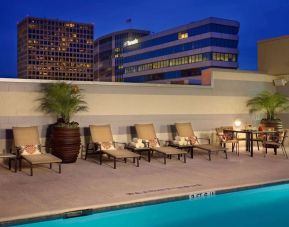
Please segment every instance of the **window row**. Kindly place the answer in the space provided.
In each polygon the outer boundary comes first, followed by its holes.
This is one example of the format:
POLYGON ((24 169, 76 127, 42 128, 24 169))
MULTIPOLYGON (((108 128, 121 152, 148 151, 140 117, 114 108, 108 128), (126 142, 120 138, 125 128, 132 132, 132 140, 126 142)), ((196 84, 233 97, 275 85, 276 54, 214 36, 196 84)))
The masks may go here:
POLYGON ((76 59, 70 58, 66 58, 64 59, 59 59, 59 61, 54 60, 56 61, 48 60, 49 61, 41 60, 29 60, 28 63, 29 64, 37 65, 42 64, 55 64, 59 62, 66 62, 83 63, 88 63, 88 64, 93 62, 92 60, 84 59, 76 59))
POLYGON ((209 23, 204 25, 193 28, 164 36, 157 38, 141 42, 138 43, 124 48, 124 52, 127 52, 138 49, 141 49, 170 42, 178 40, 180 38, 179 34, 181 33, 186 35, 183 36, 184 38, 197 35, 210 32, 215 32, 227 34, 238 34, 239 28, 239 26, 231 26, 213 23, 209 23))
POLYGON ((188 77, 196 76, 201 75, 201 71, 206 68, 198 68, 196 69, 192 69, 176 71, 167 72, 163 73, 153 74, 138 76, 130 77, 126 77, 124 78, 124 82, 131 82, 133 83, 138 82, 136 83, 142 82, 146 82, 160 80, 165 80, 181 78, 188 77))
POLYGON ((125 74, 130 73, 138 72, 156 69, 170 67, 181 65, 194 63, 212 60, 217 61, 236 62, 237 58, 238 57, 234 54, 228 53, 220 53, 212 52, 214 53, 208 52, 210 53, 205 53, 194 55, 177 58, 160 61, 151 63, 128 67, 125 68, 125 74))
POLYGON ((215 38, 206 38, 208 39, 204 39, 192 42, 182 44, 157 50, 152 51, 130 56, 124 58, 124 63, 128 63, 142 60, 147 59, 173 54, 181 52, 186 51, 202 48, 212 46, 220 47, 231 48, 237 49, 238 45, 238 40, 225 39, 215 38))

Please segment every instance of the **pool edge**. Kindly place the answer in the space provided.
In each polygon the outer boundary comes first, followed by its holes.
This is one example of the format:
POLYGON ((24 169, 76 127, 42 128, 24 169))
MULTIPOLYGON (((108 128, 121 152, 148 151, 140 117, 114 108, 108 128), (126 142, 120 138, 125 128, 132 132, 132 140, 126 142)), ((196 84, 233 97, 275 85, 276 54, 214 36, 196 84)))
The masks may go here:
POLYGON ((200 194, 205 193, 212 192, 216 195, 224 194, 228 193, 253 189, 281 184, 289 183, 289 178, 280 180, 273 181, 269 181, 258 183, 246 184, 237 186, 229 187, 221 187, 183 193, 179 193, 168 195, 149 197, 151 198, 143 198, 125 202, 111 203, 81 207, 69 209, 65 209, 52 212, 44 212, 31 214, 27 215, 15 216, 7 218, 0 218, 0 227, 15 225, 45 221, 61 218, 68 218, 89 215, 95 213, 108 211, 129 208, 145 205, 149 205, 154 204, 180 200, 185 199, 190 199, 193 194, 200 194))

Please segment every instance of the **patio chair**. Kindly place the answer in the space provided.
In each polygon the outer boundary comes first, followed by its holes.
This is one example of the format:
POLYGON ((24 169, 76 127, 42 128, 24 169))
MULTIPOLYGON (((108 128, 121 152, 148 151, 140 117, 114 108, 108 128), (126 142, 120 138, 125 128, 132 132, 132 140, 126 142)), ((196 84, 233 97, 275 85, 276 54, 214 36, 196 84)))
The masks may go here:
MULTIPOLYGON (((191 158, 193 158, 194 147, 200 150, 204 150, 208 152, 209 158, 210 161, 211 159, 211 153, 215 151, 215 152, 222 151, 225 153, 226 159, 227 157, 227 149, 222 147, 210 144, 210 139, 208 138, 202 138, 195 136, 191 123, 175 123, 176 130, 179 137, 186 138, 188 142, 187 147, 190 147, 189 151, 191 152, 191 158), (206 144, 200 144, 199 140, 204 140, 208 143, 206 144)), ((180 146, 180 148, 182 147, 186 147, 184 146, 180 146)))
POLYGON ((44 164, 49 164, 49 168, 52 169, 52 164, 56 162, 59 166, 58 170, 60 174, 61 172, 61 164, 62 160, 49 153, 42 153, 41 150, 41 145, 37 126, 33 126, 29 127, 13 127, 12 130, 13 130, 14 144, 16 148, 16 154, 17 158, 19 161, 19 171, 21 171, 22 167, 22 160, 24 159, 30 166, 30 175, 33 176, 33 168, 35 165, 44 164))
POLYGON ((126 162, 128 158, 132 158, 134 163, 137 162, 137 167, 139 167, 139 163, 140 155, 136 153, 130 151, 126 149, 122 149, 116 148, 115 144, 121 144, 126 145, 123 143, 119 143, 114 141, 113 138, 110 125, 91 125, 89 126, 91 135, 92 142, 94 145, 94 149, 99 151, 100 153, 100 166, 102 163, 102 158, 103 154, 106 154, 109 158, 112 157, 114 161, 114 167, 112 168, 116 169, 116 160, 118 159, 122 159, 126 162))
POLYGON ((183 155, 184 161, 185 164, 186 162, 186 156, 187 152, 173 147, 167 146, 161 146, 159 140, 156 136, 155 130, 153 124, 135 124, 135 128, 137 133, 138 138, 142 139, 146 144, 146 146, 150 148, 153 154, 154 151, 159 153, 163 155, 164 160, 164 164, 166 164, 166 161, 167 157, 171 158, 172 156, 177 155, 179 160, 180 160, 181 155, 183 155))
POLYGON ((219 139, 220 145, 226 147, 227 144, 232 144, 232 151, 233 153, 236 147, 236 152, 238 156, 239 154, 239 140, 235 134, 233 128, 233 126, 226 126, 222 127, 216 128, 216 132, 217 136, 219 139))
POLYGON ((285 140, 287 139, 288 135, 288 129, 286 129, 280 132, 277 132, 270 136, 270 134, 269 137, 270 137, 269 140, 267 135, 267 139, 263 140, 263 148, 265 149, 264 156, 266 156, 268 147, 269 148, 273 148, 274 150, 275 156, 277 153, 277 149, 280 148, 281 148, 286 159, 288 159, 288 156, 285 147, 285 140))

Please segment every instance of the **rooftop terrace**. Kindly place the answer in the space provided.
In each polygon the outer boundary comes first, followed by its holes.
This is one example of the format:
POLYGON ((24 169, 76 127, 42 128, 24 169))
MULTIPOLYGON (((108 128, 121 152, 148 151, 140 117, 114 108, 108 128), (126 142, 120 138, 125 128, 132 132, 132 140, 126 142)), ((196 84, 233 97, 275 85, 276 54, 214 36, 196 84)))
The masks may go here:
POLYGON ((190 194, 200 191, 211 191, 265 183, 289 179, 289 170, 288 159, 285 159, 281 152, 276 156, 271 152, 265 159, 261 152, 256 151, 253 159, 246 153, 242 151, 239 157, 234 153, 229 152, 228 160, 224 159, 222 154, 212 156, 212 161, 208 161, 206 152, 197 152, 194 159, 188 158, 186 164, 176 159, 169 160, 165 166, 160 159, 155 158, 149 163, 142 158, 139 169, 131 163, 118 163, 118 169, 112 169, 112 161, 107 161, 100 167, 96 158, 91 156, 87 161, 79 159, 76 163, 63 165, 63 173, 59 174, 43 167, 35 168, 35 173, 33 177, 29 177, 29 169, 25 169, 21 172, 14 173, 4 168, 0 167, 0 183, 1 187, 0 200, 1 207, 0 222, 19 219, 53 215, 70 211, 94 208, 99 208, 146 201, 186 194, 190 194))

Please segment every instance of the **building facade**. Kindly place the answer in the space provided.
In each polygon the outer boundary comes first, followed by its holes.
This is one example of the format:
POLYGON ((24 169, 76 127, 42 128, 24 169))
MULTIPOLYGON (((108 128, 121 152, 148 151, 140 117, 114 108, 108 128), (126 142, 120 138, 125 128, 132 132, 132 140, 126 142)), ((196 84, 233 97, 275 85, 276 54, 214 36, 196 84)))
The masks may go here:
POLYGON ((72 80, 88 81, 93 80, 93 32, 94 26, 90 24, 79 23, 67 21, 54 20, 31 17, 27 17, 18 24, 17 27, 18 34, 17 35, 17 69, 19 78, 38 79, 72 80))
POLYGON ((191 23, 171 29, 139 38, 136 42, 123 48, 123 52, 124 82, 131 82, 169 83, 200 84, 200 79, 201 71, 208 68, 219 68, 238 69, 238 42, 239 22, 235 21, 218 18, 208 18, 203 20, 191 23))
POLYGON ((99 38, 94 41, 94 80, 98 81, 102 81, 115 82, 113 81, 122 82, 123 80, 124 69, 123 66, 123 49, 124 47, 133 43, 141 37, 151 34, 149 31, 133 29, 128 29, 122 31, 116 32, 103 36, 99 38))
POLYGON ((289 60, 288 62, 289 54, 289 35, 284 35, 286 36, 277 37, 270 39, 262 40, 258 41, 257 45, 258 47, 258 71, 269 74, 278 76, 281 75, 289 75, 289 60))

